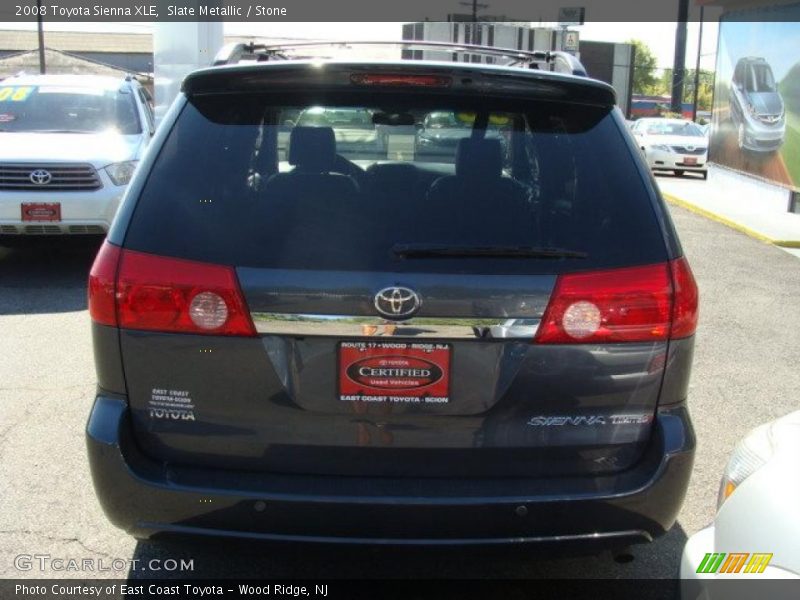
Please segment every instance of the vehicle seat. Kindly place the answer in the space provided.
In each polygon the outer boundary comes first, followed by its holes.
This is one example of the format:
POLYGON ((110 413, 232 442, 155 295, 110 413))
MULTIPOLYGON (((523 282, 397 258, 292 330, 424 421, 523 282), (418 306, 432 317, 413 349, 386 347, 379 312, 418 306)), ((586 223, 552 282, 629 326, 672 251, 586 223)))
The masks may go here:
POLYGON ((331 172, 336 165, 336 145, 333 127, 312 127, 296 126, 291 131, 289 143, 288 163, 294 167, 292 171, 275 174, 268 179, 264 188, 264 196, 268 202, 273 203, 279 200, 288 201, 309 200, 317 202, 351 198, 359 191, 358 186, 353 179, 345 175, 331 172))
POLYGON ((294 167, 291 171, 272 175, 263 186, 257 208, 256 220, 265 235, 273 238, 273 242, 280 247, 275 250, 283 253, 289 261, 301 261, 318 253, 321 246, 332 259, 348 251, 347 242, 359 233, 359 225, 355 205, 359 196, 359 186, 350 176, 331 172, 336 162, 336 146, 333 128, 327 127, 310 127, 296 126, 290 134, 288 162, 294 167))
POLYGON ((447 223, 454 239, 449 241, 455 243, 488 243, 521 244, 531 243, 534 236, 534 219, 529 190, 517 181, 503 175, 502 145, 497 139, 479 140, 466 138, 459 141, 456 152, 455 175, 441 177, 432 184, 427 195, 430 213, 433 218, 447 223))

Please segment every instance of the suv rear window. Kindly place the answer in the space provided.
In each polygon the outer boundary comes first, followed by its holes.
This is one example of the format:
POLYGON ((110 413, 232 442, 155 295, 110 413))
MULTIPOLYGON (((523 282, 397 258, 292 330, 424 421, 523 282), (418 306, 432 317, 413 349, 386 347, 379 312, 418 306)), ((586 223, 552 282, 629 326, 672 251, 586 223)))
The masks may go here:
POLYGON ((139 199, 124 244, 136 250, 215 263, 264 268, 492 273, 548 273, 650 263, 666 260, 665 244, 644 182, 610 108, 541 101, 396 94, 381 96, 379 102, 362 93, 332 94, 310 98, 245 93, 200 95, 188 101, 162 148, 139 199), (569 251, 566 258, 541 257, 533 261, 506 255, 408 255, 403 248, 557 248, 569 251))

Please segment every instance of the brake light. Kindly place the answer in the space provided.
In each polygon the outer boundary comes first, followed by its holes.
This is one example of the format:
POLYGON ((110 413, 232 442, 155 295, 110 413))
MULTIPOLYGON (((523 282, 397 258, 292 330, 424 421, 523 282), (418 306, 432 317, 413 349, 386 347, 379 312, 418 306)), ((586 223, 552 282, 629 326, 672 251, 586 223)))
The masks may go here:
POLYGON ((559 277, 535 339, 539 343, 569 343, 643 342, 685 337, 693 334, 697 324, 697 289, 687 262, 682 258, 668 263, 638 267, 563 275, 559 277))
POLYGON ((255 331, 233 267, 165 257, 121 249, 106 242, 101 249, 90 274, 89 287, 89 304, 91 316, 96 322, 128 329, 203 334, 239 336, 255 336, 255 331))
POLYGON ((450 87, 452 80, 450 77, 433 75, 418 75, 375 73, 357 73, 351 75, 351 83, 358 85, 383 86, 401 86, 424 87, 450 87))
POLYGON ((89 314, 94 321, 100 324, 113 326, 117 326, 117 320, 115 298, 115 280, 121 252, 120 248, 105 241, 99 251, 90 270, 88 286, 88 302, 89 314))
POLYGON ((673 339, 688 337, 695 333, 699 314, 699 292, 688 261, 683 257, 670 262, 674 292, 671 337, 673 339))

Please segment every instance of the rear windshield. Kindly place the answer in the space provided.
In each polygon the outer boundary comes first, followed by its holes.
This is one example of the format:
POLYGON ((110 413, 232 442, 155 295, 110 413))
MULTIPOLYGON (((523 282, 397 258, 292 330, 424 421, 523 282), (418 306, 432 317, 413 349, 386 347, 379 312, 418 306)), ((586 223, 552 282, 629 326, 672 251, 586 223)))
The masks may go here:
POLYGON ((311 99, 254 94, 198 96, 187 103, 160 152, 139 199, 125 241, 126 247, 153 253, 217 263, 260 268, 481 273, 548 273, 658 262, 666 259, 665 243, 644 183, 610 109, 546 102, 393 95, 380 100, 352 93, 311 99))
POLYGON ((141 134, 141 127, 133 94, 129 89, 113 90, 80 86, 48 85, 30 86, 0 85, 0 131, 15 132, 97 133, 111 131, 123 134, 141 134))

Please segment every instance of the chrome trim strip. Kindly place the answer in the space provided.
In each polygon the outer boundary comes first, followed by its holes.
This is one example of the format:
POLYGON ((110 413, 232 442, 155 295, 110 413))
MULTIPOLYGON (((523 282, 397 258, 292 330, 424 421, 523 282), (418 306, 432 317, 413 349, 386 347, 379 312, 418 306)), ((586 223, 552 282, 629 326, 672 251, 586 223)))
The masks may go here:
POLYGON ((137 526, 149 531, 181 533, 231 538, 238 538, 334 544, 409 546, 468 546, 579 542, 604 542, 619 539, 641 539, 650 542, 654 539, 649 532, 639 529, 624 530, 618 531, 539 536, 492 537, 486 538, 385 538, 332 536, 274 533, 219 529, 148 521, 138 521, 137 526))
POLYGON ((396 322, 375 316, 317 315, 307 314, 261 313, 255 312, 252 316, 257 333, 269 335, 305 336, 316 336, 350 338, 355 337, 375 337, 453 339, 518 339, 531 340, 537 330, 541 319, 535 318, 439 318, 425 317, 396 322))

